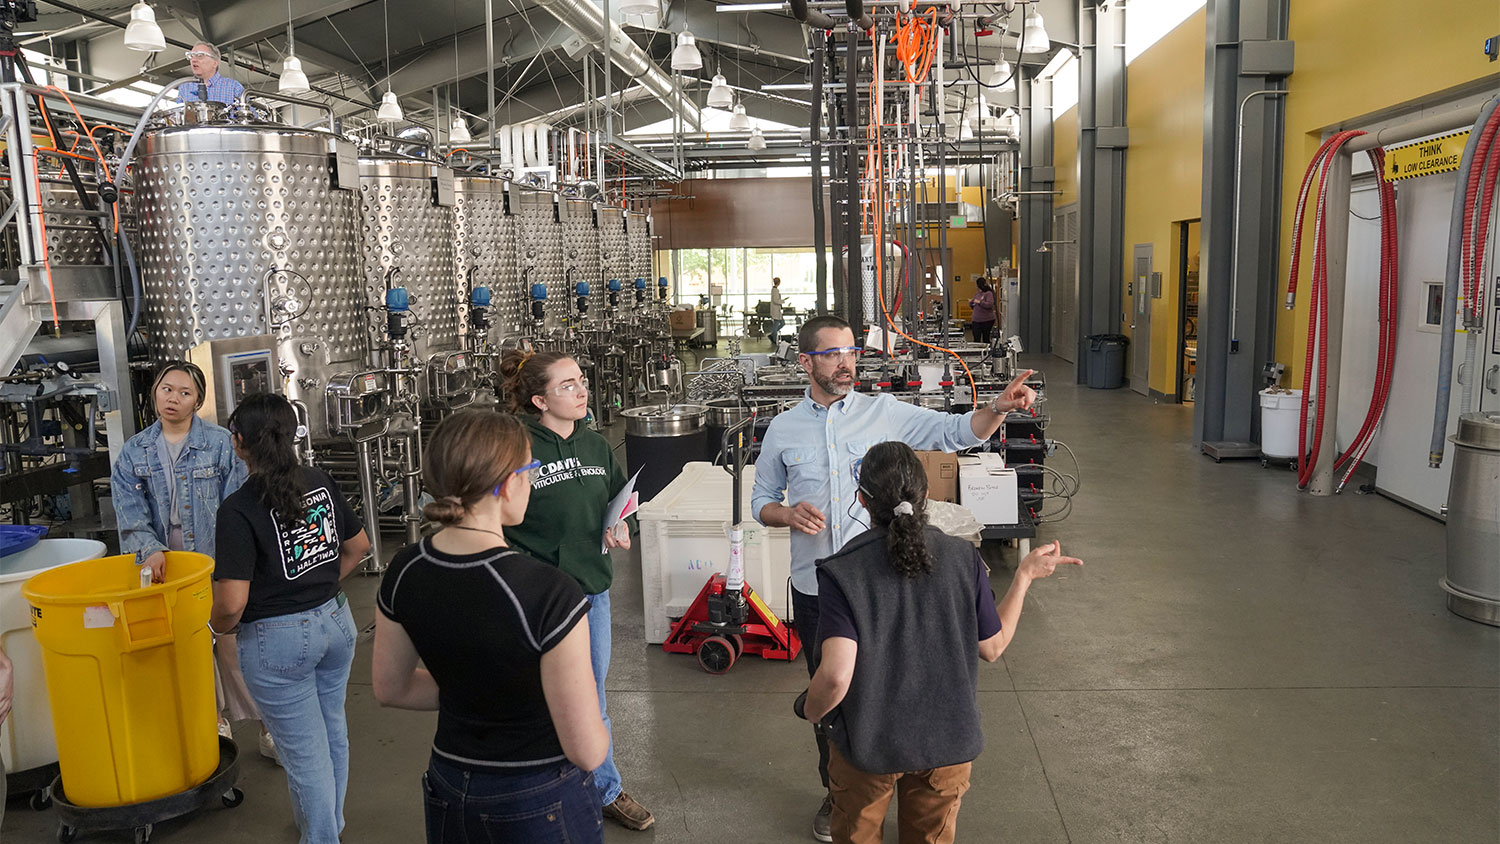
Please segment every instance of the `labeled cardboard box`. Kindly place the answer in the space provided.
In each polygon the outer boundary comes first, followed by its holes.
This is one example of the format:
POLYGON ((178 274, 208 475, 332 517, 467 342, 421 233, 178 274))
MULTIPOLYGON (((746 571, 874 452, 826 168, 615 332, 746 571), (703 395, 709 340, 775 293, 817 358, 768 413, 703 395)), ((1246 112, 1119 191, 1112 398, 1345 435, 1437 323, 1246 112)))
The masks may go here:
POLYGON ((928 499, 957 504, 957 490, 959 470, 959 459, 957 455, 939 451, 917 451, 916 453, 923 465, 928 481, 928 499))
POLYGON ((673 331, 684 331, 691 332, 697 328, 695 310, 691 307, 674 310, 670 313, 670 326, 673 331))
POLYGON ((1015 469, 1005 467, 1003 458, 1000 454, 982 452, 958 457, 959 483, 959 503, 969 509, 983 525, 1012 525, 1018 522, 1019 502, 1017 474, 1015 469))

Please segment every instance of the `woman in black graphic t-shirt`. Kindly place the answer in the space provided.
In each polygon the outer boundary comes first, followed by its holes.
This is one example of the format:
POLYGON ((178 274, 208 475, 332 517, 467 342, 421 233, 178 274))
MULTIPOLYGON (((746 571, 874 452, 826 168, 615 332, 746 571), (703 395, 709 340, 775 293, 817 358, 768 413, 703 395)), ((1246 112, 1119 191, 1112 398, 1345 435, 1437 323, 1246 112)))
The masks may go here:
POLYGON ((294 450, 296 418, 290 403, 279 395, 257 394, 245 397, 227 423, 235 450, 249 467, 249 480, 222 503, 217 518, 212 630, 224 634, 239 626, 238 648, 244 679, 278 747, 287 778, 302 844, 336 844, 343 825, 343 806, 348 774, 348 745, 344 703, 357 632, 339 582, 361 562, 371 546, 360 523, 328 474, 299 464, 294 450))
POLYGON ((423 782, 428 842, 601 842, 602 813, 593 772, 603 761, 610 741, 600 714, 590 660, 589 603, 580 586, 564 572, 511 549, 506 533, 524 517, 531 491, 532 460, 527 431, 515 417, 471 409, 453 414, 438 425, 424 455, 424 484, 438 499, 423 511, 444 529, 396 554, 384 576, 377 601, 373 680, 375 697, 385 706, 440 712, 430 760, 423 782))

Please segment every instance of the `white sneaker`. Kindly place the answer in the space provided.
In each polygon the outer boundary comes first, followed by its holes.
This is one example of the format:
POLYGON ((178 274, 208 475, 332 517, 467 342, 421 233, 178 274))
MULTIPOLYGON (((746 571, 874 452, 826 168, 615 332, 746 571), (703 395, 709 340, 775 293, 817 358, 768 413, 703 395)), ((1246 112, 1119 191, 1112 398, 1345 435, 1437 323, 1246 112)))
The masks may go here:
POLYGON ((223 737, 228 739, 233 740, 232 728, 230 722, 226 719, 221 717, 218 722, 218 734, 223 737))
POLYGON ((282 764, 273 739, 271 735, 266 732, 262 732, 259 737, 259 753, 264 757, 274 762, 278 765, 282 764))

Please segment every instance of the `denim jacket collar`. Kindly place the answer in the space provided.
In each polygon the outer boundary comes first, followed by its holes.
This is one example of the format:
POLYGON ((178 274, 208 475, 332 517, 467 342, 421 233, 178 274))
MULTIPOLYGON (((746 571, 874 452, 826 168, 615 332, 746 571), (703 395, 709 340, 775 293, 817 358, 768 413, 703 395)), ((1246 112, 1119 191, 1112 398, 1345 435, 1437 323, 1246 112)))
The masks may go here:
MULTIPOLYGON (((185 448, 195 450, 202 450, 208 446, 208 431, 207 424, 195 413, 191 420, 185 448)), ((158 419, 142 432, 143 437, 142 444, 148 452, 153 452, 159 439, 163 436, 162 422, 158 419)))

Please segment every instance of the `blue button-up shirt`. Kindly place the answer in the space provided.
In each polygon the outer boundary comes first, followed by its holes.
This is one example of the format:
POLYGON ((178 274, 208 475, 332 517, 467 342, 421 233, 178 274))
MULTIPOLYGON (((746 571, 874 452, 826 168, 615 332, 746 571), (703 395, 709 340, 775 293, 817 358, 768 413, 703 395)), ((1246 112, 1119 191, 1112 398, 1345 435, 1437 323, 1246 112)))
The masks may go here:
POLYGON ((791 528, 791 572, 793 585, 801 594, 818 594, 814 562, 838 551, 846 542, 869 528, 869 516, 858 502, 852 467, 873 444, 897 439, 919 450, 955 451, 981 444, 984 440, 972 433, 972 412, 960 415, 937 411, 902 402, 887 394, 874 396, 853 392, 826 408, 814 401, 808 390, 803 402, 773 418, 764 438, 758 458, 751 507, 756 520, 768 503, 810 502, 826 515, 825 529, 813 536, 791 528))
POLYGON ((183 448, 170 475, 157 448, 161 435, 161 422, 156 422, 128 440, 112 470, 111 485, 122 553, 134 553, 138 564, 157 551, 168 551, 170 511, 175 487, 181 510, 184 550, 215 555, 216 517, 220 502, 242 485, 248 475, 246 465, 235 455, 228 430, 194 416, 183 448))
POLYGON ((206 84, 207 88, 207 100, 230 104, 245 94, 245 87, 238 81, 215 73, 205 84, 197 81, 184 83, 178 87, 179 97, 184 102, 204 101, 200 86, 206 84))

